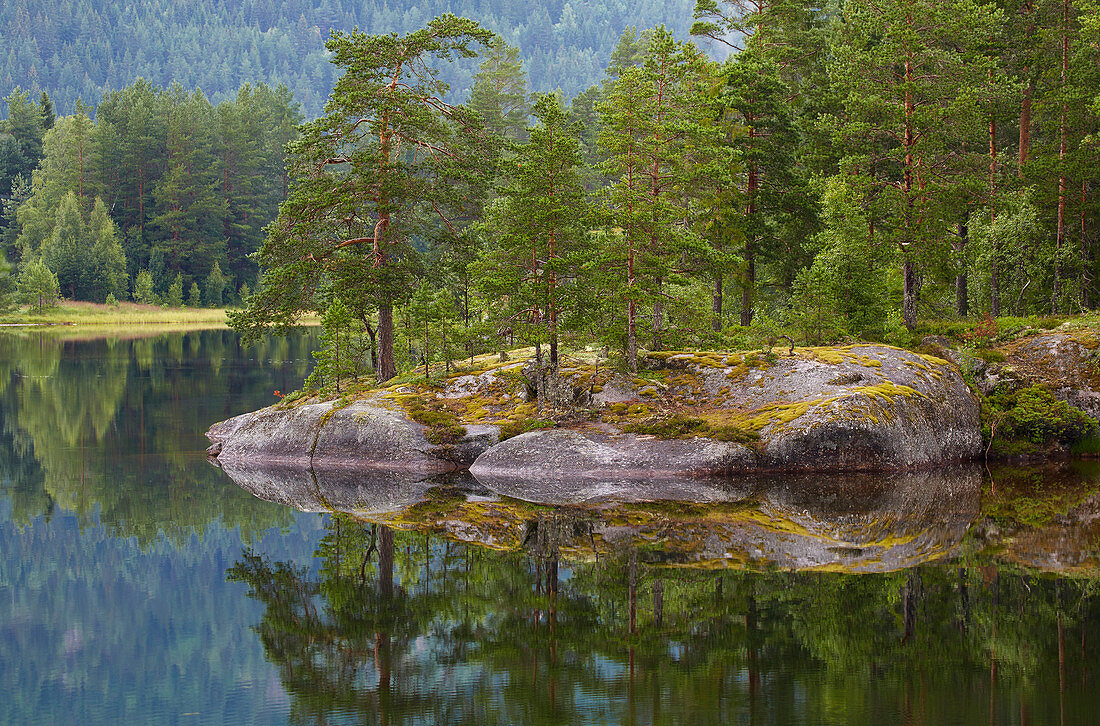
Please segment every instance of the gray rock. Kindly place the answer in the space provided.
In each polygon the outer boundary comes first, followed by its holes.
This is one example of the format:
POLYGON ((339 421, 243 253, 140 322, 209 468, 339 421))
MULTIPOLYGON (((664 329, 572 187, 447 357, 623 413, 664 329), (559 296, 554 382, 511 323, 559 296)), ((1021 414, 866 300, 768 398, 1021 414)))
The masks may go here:
POLYGON ((1024 338, 1008 348, 1010 361, 1024 382, 1031 384, 1046 384, 1056 397, 1080 409, 1093 418, 1100 419, 1100 365, 1095 338, 1069 333, 1048 333, 1024 338))
POLYGON ((751 448, 701 437, 668 441, 639 436, 548 430, 531 432, 503 442, 482 454, 470 470, 483 482, 492 477, 582 478, 608 480, 713 476, 773 470, 817 471, 901 470, 935 466, 973 458, 981 452, 980 406, 955 367, 941 360, 885 346, 866 345, 823 351, 820 356, 786 357, 736 375, 730 366, 694 363, 692 354, 673 355, 663 362, 678 374, 669 380, 673 388, 669 395, 689 405, 713 406, 717 402, 754 420, 762 441, 751 448))
POLYGON ((536 478, 541 481, 598 480, 612 482, 710 476, 752 468, 753 453, 744 445, 714 441, 709 439, 663 440, 648 436, 616 435, 550 429, 529 432, 501 442, 479 456, 469 470, 477 479, 491 488, 493 481, 520 478, 536 478))
POLYGON ((463 440, 453 445, 434 445, 425 438, 423 426, 409 419, 403 411, 361 401, 337 409, 333 402, 304 405, 289 409, 268 408, 239 416, 212 426, 206 435, 220 451, 211 453, 223 462, 265 462, 303 466, 320 465, 347 466, 365 469, 423 472, 444 472, 466 467, 483 451, 499 439, 499 429, 489 426, 469 427, 463 440))

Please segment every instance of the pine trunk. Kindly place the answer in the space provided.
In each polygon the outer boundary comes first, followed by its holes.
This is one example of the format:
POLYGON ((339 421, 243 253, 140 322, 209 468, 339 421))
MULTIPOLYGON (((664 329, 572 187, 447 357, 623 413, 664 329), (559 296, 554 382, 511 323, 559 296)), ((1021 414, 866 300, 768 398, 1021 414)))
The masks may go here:
POLYGON ((712 311, 713 315, 712 324, 712 330, 715 332, 720 332, 722 328, 723 296, 723 277, 719 275, 715 277, 714 286, 714 291, 712 295, 712 311))
MULTIPOLYGON (((1059 304, 1062 291, 1062 272, 1061 254, 1065 243, 1066 227, 1066 204, 1067 182, 1065 165, 1067 149, 1067 103, 1063 97, 1060 120, 1059 166, 1059 184, 1055 260, 1052 289, 1051 312, 1056 315, 1059 311, 1059 304)), ((1062 55, 1061 81, 1063 94, 1066 92, 1068 69, 1069 41, 1068 28, 1069 0, 1063 0, 1063 13, 1061 33, 1062 55)))
POLYGON ((394 377, 396 373, 393 344, 394 340, 392 305, 387 303, 379 305, 378 346, 378 356, 377 375, 378 381, 382 383, 394 377))
POLYGON ((1080 281, 1081 287, 1082 305, 1086 310, 1091 308, 1091 296, 1089 291, 1090 277, 1089 273, 1090 253, 1090 248, 1088 236, 1087 217, 1086 207, 1087 203, 1088 181, 1082 181, 1081 191, 1080 228, 1081 247, 1080 251, 1081 271, 1081 277, 1080 281))

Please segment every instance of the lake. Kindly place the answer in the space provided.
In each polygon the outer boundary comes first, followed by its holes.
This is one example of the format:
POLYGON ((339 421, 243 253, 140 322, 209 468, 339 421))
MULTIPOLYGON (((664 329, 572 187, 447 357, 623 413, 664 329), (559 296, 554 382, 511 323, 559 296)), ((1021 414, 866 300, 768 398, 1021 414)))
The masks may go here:
POLYGON ((1098 583, 1100 543, 1100 469, 1088 463, 1046 469, 962 468, 908 475, 761 479, 639 491, 542 486, 539 482, 495 482, 491 489, 466 475, 435 478, 365 476, 348 471, 222 470, 206 460, 204 431, 213 422, 272 403, 308 374, 313 332, 242 348, 229 331, 205 331, 128 340, 81 340, 27 331, 0 338, 0 724, 452 724, 1001 724, 1092 723, 1100 701, 1093 679, 1100 670, 1098 583))

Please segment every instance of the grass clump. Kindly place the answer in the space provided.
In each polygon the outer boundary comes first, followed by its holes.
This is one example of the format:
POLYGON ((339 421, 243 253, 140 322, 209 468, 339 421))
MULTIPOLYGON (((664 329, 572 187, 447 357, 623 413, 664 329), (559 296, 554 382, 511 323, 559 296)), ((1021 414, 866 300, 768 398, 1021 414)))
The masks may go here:
POLYGON ((651 435, 664 439, 680 438, 697 432, 706 427, 706 422, 701 419, 680 414, 675 414, 668 416, 658 416, 622 424, 622 430, 627 433, 651 435))
POLYGON ((551 428, 555 426, 554 420, 531 418, 519 418, 500 423, 500 440, 502 441, 530 431, 551 428))

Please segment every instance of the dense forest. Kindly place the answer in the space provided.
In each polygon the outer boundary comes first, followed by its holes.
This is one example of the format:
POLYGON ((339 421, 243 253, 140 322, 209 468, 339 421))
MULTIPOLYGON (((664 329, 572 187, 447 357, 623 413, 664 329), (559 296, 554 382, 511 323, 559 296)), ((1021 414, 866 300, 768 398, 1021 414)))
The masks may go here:
POLYGON ((36 99, 18 89, 8 97, 7 134, 0 136, 0 188, 8 188, 0 228, 8 260, 21 263, 21 276, 41 262, 56 276, 60 292, 69 298, 102 302, 109 297, 180 305, 184 300, 216 306, 236 297, 239 287, 255 282, 255 265, 248 260, 285 195, 284 148, 303 116, 286 87, 243 86, 232 100, 212 105, 200 91, 188 91, 175 84, 163 90, 141 80, 105 96, 94 119, 80 103, 73 114, 55 119, 48 94, 36 99))
POLYGON ((854 337, 910 344, 922 320, 1073 312, 1089 309, 1095 297, 1098 74, 1098 7, 1096 3, 897 0, 813 7, 800 2, 698 2, 692 33, 727 42, 738 52, 719 64, 662 27, 621 38, 603 83, 571 99, 537 95, 524 107, 522 65, 475 23, 447 15, 402 38, 337 33, 328 44, 343 71, 324 118, 304 126, 289 150, 290 192, 257 258, 266 271, 263 286, 233 323, 249 334, 288 323, 304 310, 325 310, 328 379, 354 374, 368 347, 380 381, 419 361, 448 360, 520 343, 548 348, 552 367, 559 347, 600 343, 635 368, 638 349, 744 345, 746 330, 782 328, 808 343, 854 337), (440 100, 434 66, 477 51, 486 54, 467 105, 450 106, 440 100))
POLYGON ((858 338, 907 344, 932 321, 1078 312, 1093 308, 1098 294, 1096 236, 1100 108, 1100 4, 1083 0, 849 1, 819 6, 785 0, 699 0, 688 19, 695 39, 732 51, 721 63, 664 26, 621 34, 599 82, 574 95, 532 93, 524 52, 475 21, 444 14, 405 34, 334 31, 325 45, 337 79, 324 115, 292 129, 300 114, 286 87, 245 86, 234 99, 213 106, 202 93, 140 81, 103 99, 94 117, 83 108, 54 122, 50 96, 13 92, 0 144, 0 159, 23 159, 31 177, 7 162, 12 185, 3 220, 10 254, 25 269, 56 275, 62 294, 104 299, 104 287, 81 290, 57 260, 72 238, 118 262, 103 230, 113 230, 123 249, 131 296, 170 303, 248 300, 233 324, 248 335, 291 324, 302 312, 322 312, 326 330, 322 369, 327 381, 373 369, 381 381, 416 363, 453 359, 514 345, 533 345, 555 365, 559 347, 598 344, 633 367, 638 349, 744 346, 746 340, 786 333, 806 343, 858 338), (448 81, 463 63, 475 69, 468 94, 448 94, 448 81), (284 168, 277 151, 290 138, 284 168))
MULTIPOLYGON (((331 31, 358 28, 371 33, 410 32, 440 13, 450 12, 471 17, 520 48, 534 89, 548 91, 559 87, 569 96, 598 81, 621 32, 628 26, 649 27, 661 22, 685 34, 690 23, 691 0, 664 2, 657 0, 544 0, 531 4, 492 0, 436 0, 415 4, 344 0, 245 0, 238 2, 159 0, 125 3, 118 0, 41 1, 15 0, 0 6, 0 86, 5 92, 18 85, 36 95, 45 90, 60 110, 70 112, 78 98, 93 109, 107 93, 127 86, 140 77, 165 88, 173 83, 200 89, 215 103, 233 99, 242 84, 287 85, 310 118, 318 116, 337 76, 323 44, 331 31)), ((457 89, 468 89, 476 63, 448 68, 447 79, 457 89)))

